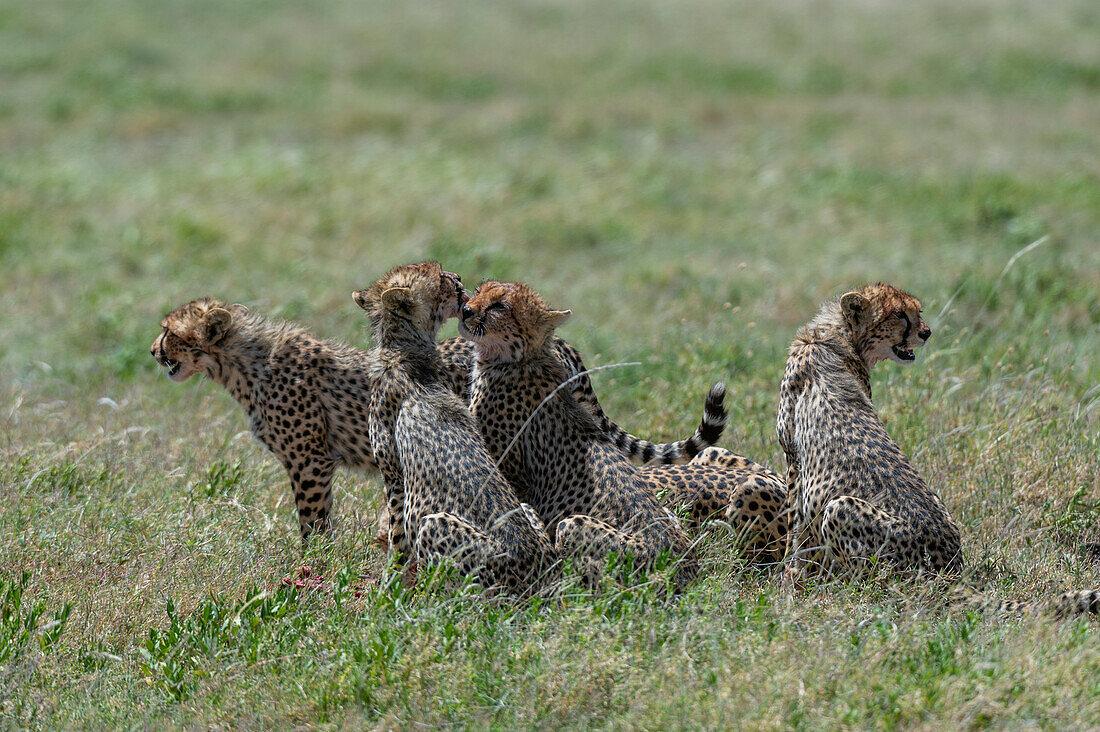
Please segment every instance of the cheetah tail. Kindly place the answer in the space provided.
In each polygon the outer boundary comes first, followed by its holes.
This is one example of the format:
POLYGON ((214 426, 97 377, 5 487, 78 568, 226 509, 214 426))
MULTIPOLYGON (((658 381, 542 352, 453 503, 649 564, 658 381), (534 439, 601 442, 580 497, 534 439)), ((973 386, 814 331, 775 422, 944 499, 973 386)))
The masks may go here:
POLYGON ((718 382, 711 387, 705 400, 703 417, 699 426, 691 437, 676 442, 659 444, 646 441, 628 433, 601 412, 599 418, 602 431, 609 436, 618 449, 628 456, 631 460, 640 464, 667 464, 686 463, 700 452, 718 441, 728 422, 728 414, 724 406, 726 390, 724 383, 718 382))
POLYGON ((1087 614, 1100 615, 1100 590, 1079 590, 1064 593, 1049 601, 1043 603, 1044 609, 1057 617, 1063 618, 1087 614))
POLYGON ((980 594, 973 594, 961 599, 965 604, 988 614, 1013 614, 1020 613, 1044 615, 1062 619, 1083 615, 1100 615, 1100 590, 1076 590, 1063 593, 1053 598, 1047 598, 1024 601, 1008 600, 999 600, 980 594))

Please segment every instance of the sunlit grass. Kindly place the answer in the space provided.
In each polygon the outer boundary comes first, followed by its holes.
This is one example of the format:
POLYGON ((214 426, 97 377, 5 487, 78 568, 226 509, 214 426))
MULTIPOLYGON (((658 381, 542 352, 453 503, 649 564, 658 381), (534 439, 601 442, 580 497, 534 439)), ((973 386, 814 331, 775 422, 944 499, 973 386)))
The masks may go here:
POLYGON ((249 435, 242 410, 213 383, 170 384, 146 355, 162 314, 183 301, 208 293, 302 322, 320 335, 366 345, 365 321, 349 296, 395 263, 436 257, 471 284, 488 277, 525 279, 574 317, 562 330, 592 365, 642 361, 594 376, 604 408, 637 435, 672 440, 695 427, 708 385, 726 379, 732 420, 722 445, 781 467, 774 432, 775 397, 790 336, 825 297, 883 278, 920 296, 935 336, 911 369, 885 364, 873 375, 875 398, 891 432, 962 523, 973 578, 1004 598, 1100 586, 1100 363, 1100 11, 1090 2, 722 2, 407 3, 169 2, 0 3, 0 602, 0 719, 9 727, 386 725, 693 727, 1084 727, 1100 725, 1100 652, 1095 623, 986 618, 942 607, 933 590, 884 580, 823 583, 790 595, 768 574, 737 563, 721 530, 705 540, 701 581, 671 603, 648 588, 511 605, 446 585, 409 590, 386 580, 385 559, 372 541, 380 483, 372 476, 338 477, 335 534, 302 552, 284 471, 249 435), (305 564, 327 583, 318 591, 287 587, 305 564))

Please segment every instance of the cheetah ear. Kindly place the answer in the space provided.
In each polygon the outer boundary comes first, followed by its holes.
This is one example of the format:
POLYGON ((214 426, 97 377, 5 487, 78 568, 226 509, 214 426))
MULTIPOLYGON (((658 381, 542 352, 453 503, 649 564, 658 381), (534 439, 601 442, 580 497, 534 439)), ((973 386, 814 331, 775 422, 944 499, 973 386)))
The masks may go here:
POLYGON ((870 303, 868 299, 861 294, 853 291, 843 295, 840 300, 841 310, 844 317, 853 326, 859 324, 866 315, 870 307, 870 303))
POLYGON ((546 321, 552 328, 556 328, 566 321, 571 316, 571 310, 549 310, 546 316, 546 321))
POLYGON ((214 345, 225 337, 232 321, 232 315, 228 310, 218 307, 210 310, 203 314, 199 327, 199 335, 202 345, 214 345))
POLYGON ((392 287, 383 291, 381 297, 381 301, 384 307, 388 309, 397 309, 405 306, 407 302, 408 296, 411 292, 411 288, 405 287, 392 287))
POLYGON ((355 303, 363 310, 368 310, 367 289, 360 289, 362 290, 353 291, 352 296, 355 303))

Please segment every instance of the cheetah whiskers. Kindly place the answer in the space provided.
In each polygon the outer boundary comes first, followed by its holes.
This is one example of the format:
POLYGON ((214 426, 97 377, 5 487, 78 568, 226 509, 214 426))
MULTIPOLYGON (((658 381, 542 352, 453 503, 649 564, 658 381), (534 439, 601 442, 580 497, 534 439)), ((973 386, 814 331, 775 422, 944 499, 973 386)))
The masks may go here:
POLYGON ((537 405, 505 448, 497 460, 498 469, 505 458, 541 409, 562 389, 574 381, 582 377, 595 372, 613 368, 642 365, 641 362, 623 362, 590 368, 574 374, 556 387, 537 405))

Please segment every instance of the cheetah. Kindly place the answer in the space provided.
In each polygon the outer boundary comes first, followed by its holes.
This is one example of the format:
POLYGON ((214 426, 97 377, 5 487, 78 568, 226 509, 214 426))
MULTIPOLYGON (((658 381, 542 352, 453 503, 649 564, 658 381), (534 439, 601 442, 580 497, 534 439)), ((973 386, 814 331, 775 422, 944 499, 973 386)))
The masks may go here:
POLYGON ((522 501, 529 502, 542 519, 561 556, 574 559, 587 581, 594 579, 609 552, 630 554, 641 569, 651 569, 664 552, 679 561, 674 582, 681 587, 698 572, 692 544, 675 516, 659 502, 640 472, 614 445, 589 413, 563 387, 569 374, 554 353, 550 338, 554 328, 568 317, 569 311, 552 311, 534 291, 524 285, 490 282, 482 284, 463 310, 458 332, 476 344, 477 358, 471 383, 471 409, 491 452, 522 501))
POLYGON ((886 431, 871 402, 870 369, 884 359, 907 365, 915 360, 915 351, 929 340, 932 331, 921 316, 921 304, 915 297, 888 284, 876 283, 848 293, 823 305, 815 318, 798 331, 791 346, 781 385, 777 419, 778 440, 787 458, 789 502, 795 518, 791 537, 792 577, 806 570, 805 550, 812 545, 826 548, 825 566, 848 565, 875 556, 903 569, 954 572, 961 567, 961 532, 937 494, 929 488, 886 431))
MULTIPOLYGON (((871 402, 870 370, 879 362, 889 360, 908 366, 933 333, 921 316, 921 303, 916 297, 881 281, 850 292, 823 305, 815 318, 797 332, 790 350, 781 386, 776 432, 787 459, 789 500, 794 517, 790 549, 792 579, 805 571, 807 544, 825 548, 823 568, 857 568, 866 560, 875 556, 900 571, 941 572, 947 577, 958 577, 962 569, 961 532, 937 494, 927 485, 886 431, 871 402)), ((1041 612, 1059 617, 1100 612, 1100 590, 1075 590, 1053 597, 1027 601, 995 600, 964 586, 956 586, 957 600, 987 612, 1041 612)))
POLYGON ((330 485, 338 465, 369 471, 377 468, 366 431, 369 398, 373 390, 370 374, 372 358, 368 352, 317 338, 295 323, 269 321, 240 304, 228 304, 212 298, 198 298, 172 311, 161 322, 162 331, 149 350, 173 382, 182 382, 200 373, 226 388, 246 411, 253 435, 277 457, 290 476, 303 542, 314 532, 328 529, 332 500, 330 485))
POLYGON ((371 376, 375 383, 369 404, 367 428, 373 453, 384 480, 385 499, 390 518, 389 546, 400 557, 412 557, 418 565, 449 558, 459 571, 487 586, 501 587, 513 594, 525 594, 556 565, 556 553, 537 514, 529 506, 521 505, 487 451, 468 409, 447 385, 445 368, 433 340, 444 320, 455 316, 468 298, 457 275, 444 271, 436 261, 393 268, 368 288, 354 293, 354 301, 368 314, 375 342, 371 354, 371 376))

